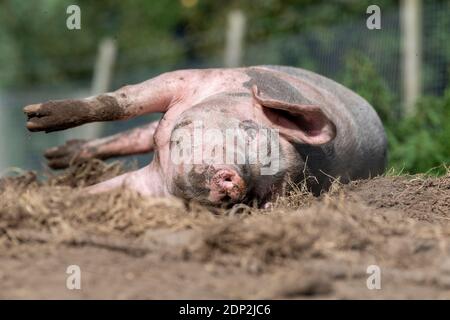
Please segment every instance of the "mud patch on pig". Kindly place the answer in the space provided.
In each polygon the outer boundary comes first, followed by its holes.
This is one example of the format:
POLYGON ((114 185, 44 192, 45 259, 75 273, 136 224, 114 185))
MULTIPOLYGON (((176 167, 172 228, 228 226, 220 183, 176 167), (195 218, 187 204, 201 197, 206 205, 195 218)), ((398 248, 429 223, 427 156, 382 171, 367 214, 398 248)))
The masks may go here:
POLYGON ((244 87, 251 89, 255 85, 256 85, 264 98, 268 97, 268 98, 280 101, 284 101, 289 103, 300 104, 312 104, 312 102, 301 94, 298 89, 295 88, 290 84, 286 81, 273 75, 273 73, 263 70, 255 68, 250 68, 246 73, 250 78, 250 80, 244 83, 244 87))
POLYGON ((144 198, 135 193, 120 189, 97 196, 82 196, 77 191, 79 187, 92 184, 122 173, 126 169, 119 165, 95 161, 72 167, 60 174, 39 181, 33 172, 0 179, 0 278, 2 282, 1 298, 47 298, 51 297, 118 298, 289 298, 448 298, 450 288, 449 211, 450 176, 435 178, 419 176, 383 177, 341 185, 336 182, 327 193, 317 199, 302 187, 280 200, 268 211, 247 207, 241 211, 218 209, 214 214, 194 202, 186 204, 175 199, 144 198), (83 275, 83 293, 69 292, 65 287, 65 268, 71 264, 80 265, 83 275), (382 290, 367 290, 367 266, 377 264, 382 270, 382 290))
POLYGON ((30 111, 25 112, 29 122, 29 127, 31 131, 38 131, 43 130, 47 132, 62 130, 78 126, 90 122, 116 120, 122 118, 126 113, 114 97, 106 95, 101 95, 93 100, 84 100, 74 99, 50 101, 42 104, 38 110, 30 111))
POLYGON ((119 104, 116 98, 105 94, 97 97, 96 99, 98 102, 94 105, 95 112, 93 117, 93 121, 107 121, 120 119, 122 117, 126 114, 123 108, 119 104))

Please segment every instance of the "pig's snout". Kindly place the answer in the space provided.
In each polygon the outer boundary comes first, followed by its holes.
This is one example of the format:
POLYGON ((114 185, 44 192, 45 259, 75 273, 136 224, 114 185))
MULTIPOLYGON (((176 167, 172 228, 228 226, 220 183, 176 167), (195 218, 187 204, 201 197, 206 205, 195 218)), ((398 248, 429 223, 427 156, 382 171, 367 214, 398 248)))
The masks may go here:
POLYGON ((246 192, 246 188, 244 180, 240 176, 235 170, 229 169, 219 169, 214 175, 211 179, 210 184, 210 189, 209 200, 214 203, 230 200, 233 202, 241 201, 244 197, 246 192))

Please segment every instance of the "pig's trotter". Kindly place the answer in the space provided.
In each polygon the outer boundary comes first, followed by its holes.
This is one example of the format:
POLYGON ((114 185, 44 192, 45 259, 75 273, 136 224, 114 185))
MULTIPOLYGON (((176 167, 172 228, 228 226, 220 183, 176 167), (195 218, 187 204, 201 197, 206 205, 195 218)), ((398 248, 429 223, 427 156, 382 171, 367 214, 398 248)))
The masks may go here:
POLYGON ((88 103, 81 100, 62 100, 58 101, 51 101, 41 104, 28 106, 24 108, 24 113, 28 116, 27 127, 30 131, 44 131, 48 132, 67 129, 68 128, 74 127, 87 122, 87 117, 89 114, 89 110, 88 103))
POLYGON ((123 118, 125 113, 115 98, 107 95, 101 95, 97 97, 89 99, 61 100, 51 101, 40 104, 30 105, 24 108, 24 113, 28 116, 27 127, 30 131, 40 131, 51 132, 75 127, 86 123, 98 121, 106 121, 115 120, 123 118))
POLYGON ((64 145, 47 149, 44 155, 48 161, 48 166, 53 169, 63 169, 69 167, 72 162, 77 162, 86 160, 94 157, 94 155, 92 154, 85 148, 86 142, 85 140, 68 140, 64 145))
POLYGON ((71 163, 80 162, 95 158, 104 160, 112 157, 123 156, 134 154, 140 154, 153 151, 154 147, 154 141, 153 136, 160 121, 155 121, 146 125, 107 137, 87 141, 85 140, 71 140, 60 146, 47 149, 44 155, 48 160, 49 167, 56 169, 62 169, 68 167, 71 163))

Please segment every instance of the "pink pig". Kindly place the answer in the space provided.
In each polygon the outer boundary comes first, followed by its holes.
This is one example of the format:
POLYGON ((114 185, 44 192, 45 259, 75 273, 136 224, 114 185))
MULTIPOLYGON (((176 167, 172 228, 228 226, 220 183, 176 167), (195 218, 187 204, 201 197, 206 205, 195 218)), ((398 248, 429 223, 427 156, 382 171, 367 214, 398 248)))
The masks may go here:
POLYGON ((45 154, 51 168, 66 168, 71 161, 92 158, 105 159, 109 157, 154 152, 154 160, 143 168, 87 188, 92 193, 107 191, 122 186, 133 189, 144 195, 159 196, 173 195, 189 200, 193 199, 208 205, 231 205, 237 203, 257 203, 261 206, 268 204, 295 184, 305 181, 310 190, 317 194, 327 189, 333 179, 338 178, 342 182, 374 176, 383 172, 386 165, 387 144, 384 129, 375 111, 364 99, 336 82, 314 73, 297 68, 278 66, 258 66, 246 68, 185 70, 168 72, 139 84, 126 86, 116 91, 85 99, 52 101, 27 106, 24 110, 28 117, 27 128, 31 131, 51 131, 62 130, 95 121, 123 120, 154 112, 165 113, 160 121, 109 137, 90 141, 69 141, 65 145, 47 150, 45 154))

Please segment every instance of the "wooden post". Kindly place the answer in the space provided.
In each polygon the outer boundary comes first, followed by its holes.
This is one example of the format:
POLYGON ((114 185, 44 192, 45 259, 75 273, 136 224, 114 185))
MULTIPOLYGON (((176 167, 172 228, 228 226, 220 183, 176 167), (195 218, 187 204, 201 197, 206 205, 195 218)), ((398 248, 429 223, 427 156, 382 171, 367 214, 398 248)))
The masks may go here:
POLYGON ((225 67, 237 67, 241 65, 242 61, 244 40, 246 24, 246 18, 242 10, 233 10, 229 12, 227 20, 226 40, 224 62, 225 67))
MULTIPOLYGON (((112 38, 104 38, 99 45, 97 57, 94 69, 91 91, 91 95, 97 95, 109 91, 111 83, 115 61, 116 60, 117 46, 115 42, 112 38)), ((76 128, 67 132, 65 139, 91 139, 99 137, 101 134, 103 123, 92 123, 83 126, 82 128, 76 128)))
POLYGON ((405 114, 410 115, 414 113, 417 100, 421 94, 421 82, 422 78, 421 73, 421 64, 422 50, 421 35, 422 31, 421 14, 422 7, 421 4, 421 0, 402 0, 400 8, 401 22, 402 54, 403 101, 405 114))
POLYGON ((92 94, 97 95, 105 92, 109 90, 112 78, 114 64, 115 62, 117 49, 116 44, 114 40, 110 38, 104 38, 99 45, 99 49, 94 71, 92 87, 92 94))

